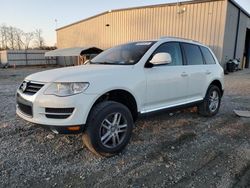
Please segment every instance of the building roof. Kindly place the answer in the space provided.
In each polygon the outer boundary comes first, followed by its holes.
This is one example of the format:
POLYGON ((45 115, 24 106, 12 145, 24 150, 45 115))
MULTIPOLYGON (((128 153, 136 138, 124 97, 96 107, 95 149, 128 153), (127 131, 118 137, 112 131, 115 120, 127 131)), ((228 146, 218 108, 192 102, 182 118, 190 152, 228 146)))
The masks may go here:
MULTIPOLYGON (((95 18, 112 12, 116 12, 129 10, 138 9, 151 8, 158 7, 171 6, 182 5, 193 4, 209 2, 214 1, 225 1, 223 0, 187 0, 189 1, 185 1, 176 3, 169 3, 153 5, 141 6, 128 8, 118 9, 106 11, 101 13, 84 19, 73 23, 56 29, 56 31, 66 28, 79 23, 95 18)), ((250 17, 250 14, 234 0, 227 0, 230 2, 238 8, 249 17, 250 17)))
POLYGON ((250 18, 250 13, 247 11, 242 7, 234 0, 229 0, 229 2, 230 2, 238 8, 245 14, 250 18))
MULTIPOLYGON (((89 17, 73 23, 56 29, 56 31, 66 28, 79 23, 95 18, 112 12, 116 12, 130 10, 138 9, 151 8, 158 7, 171 6, 175 6, 178 4, 176 3, 164 3, 166 4, 162 4, 152 5, 142 6, 127 8, 118 9, 106 11, 96 15, 89 17)), ((203 3, 213 1, 225 1, 223 0, 195 0, 193 1, 192 0, 188 1, 178 2, 179 5, 192 4, 203 3)))

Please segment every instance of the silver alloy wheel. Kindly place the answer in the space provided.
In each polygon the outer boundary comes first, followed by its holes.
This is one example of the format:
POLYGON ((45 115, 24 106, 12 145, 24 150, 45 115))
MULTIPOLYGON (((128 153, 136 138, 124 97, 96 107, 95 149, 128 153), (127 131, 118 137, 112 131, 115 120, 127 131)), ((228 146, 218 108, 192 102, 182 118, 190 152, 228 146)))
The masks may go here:
POLYGON ((219 95, 217 91, 215 90, 213 90, 209 97, 209 108, 211 112, 215 112, 217 109, 219 105, 219 95))
POLYGON ((99 131, 99 135, 101 139, 101 143, 106 147, 111 149, 116 147, 122 143, 126 135, 127 131, 127 121, 126 119, 121 113, 117 112, 116 113, 108 114, 110 115, 106 116, 101 125, 99 131))

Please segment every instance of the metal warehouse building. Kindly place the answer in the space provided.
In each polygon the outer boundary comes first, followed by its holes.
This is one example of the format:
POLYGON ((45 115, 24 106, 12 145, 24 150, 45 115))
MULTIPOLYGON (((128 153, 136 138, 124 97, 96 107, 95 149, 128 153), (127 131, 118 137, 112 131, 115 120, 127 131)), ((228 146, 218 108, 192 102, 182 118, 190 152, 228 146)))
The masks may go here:
POLYGON ((58 48, 67 48, 83 46, 95 46, 104 49, 126 42, 148 39, 155 39, 164 36, 171 36, 192 39, 208 45, 214 52, 219 60, 223 65, 230 59, 239 58, 244 67, 249 67, 250 55, 250 15, 233 0, 204 0, 202 1, 194 1, 146 6, 108 11, 66 26, 57 29, 57 42, 58 48))

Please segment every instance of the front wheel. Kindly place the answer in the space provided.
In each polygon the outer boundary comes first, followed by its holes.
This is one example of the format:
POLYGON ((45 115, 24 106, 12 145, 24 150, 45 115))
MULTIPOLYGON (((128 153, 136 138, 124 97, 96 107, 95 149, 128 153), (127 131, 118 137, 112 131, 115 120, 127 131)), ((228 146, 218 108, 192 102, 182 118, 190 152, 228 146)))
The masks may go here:
POLYGON ((199 114, 203 115, 208 117, 213 116, 218 113, 220 107, 221 99, 221 93, 220 89, 216 86, 214 85, 210 85, 208 89, 205 97, 202 103, 198 106, 198 110, 199 114))
POLYGON ((89 150, 98 155, 107 156, 111 156, 119 153, 125 148, 129 141, 131 137, 133 126, 133 119, 131 114, 128 108, 122 104, 116 102, 110 101, 105 101, 96 105, 91 111, 87 121, 87 128, 83 135, 83 141, 89 150))

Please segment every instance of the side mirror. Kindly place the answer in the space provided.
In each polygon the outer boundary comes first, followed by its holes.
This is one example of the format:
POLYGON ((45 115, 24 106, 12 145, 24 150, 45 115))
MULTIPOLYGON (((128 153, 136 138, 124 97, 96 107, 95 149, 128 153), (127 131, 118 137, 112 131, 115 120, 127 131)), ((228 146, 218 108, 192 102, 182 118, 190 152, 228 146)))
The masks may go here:
POLYGON ((172 62, 172 59, 170 54, 169 53, 161 52, 163 53, 158 53, 153 56, 153 57, 149 62, 154 65, 159 65, 168 64, 172 62))

